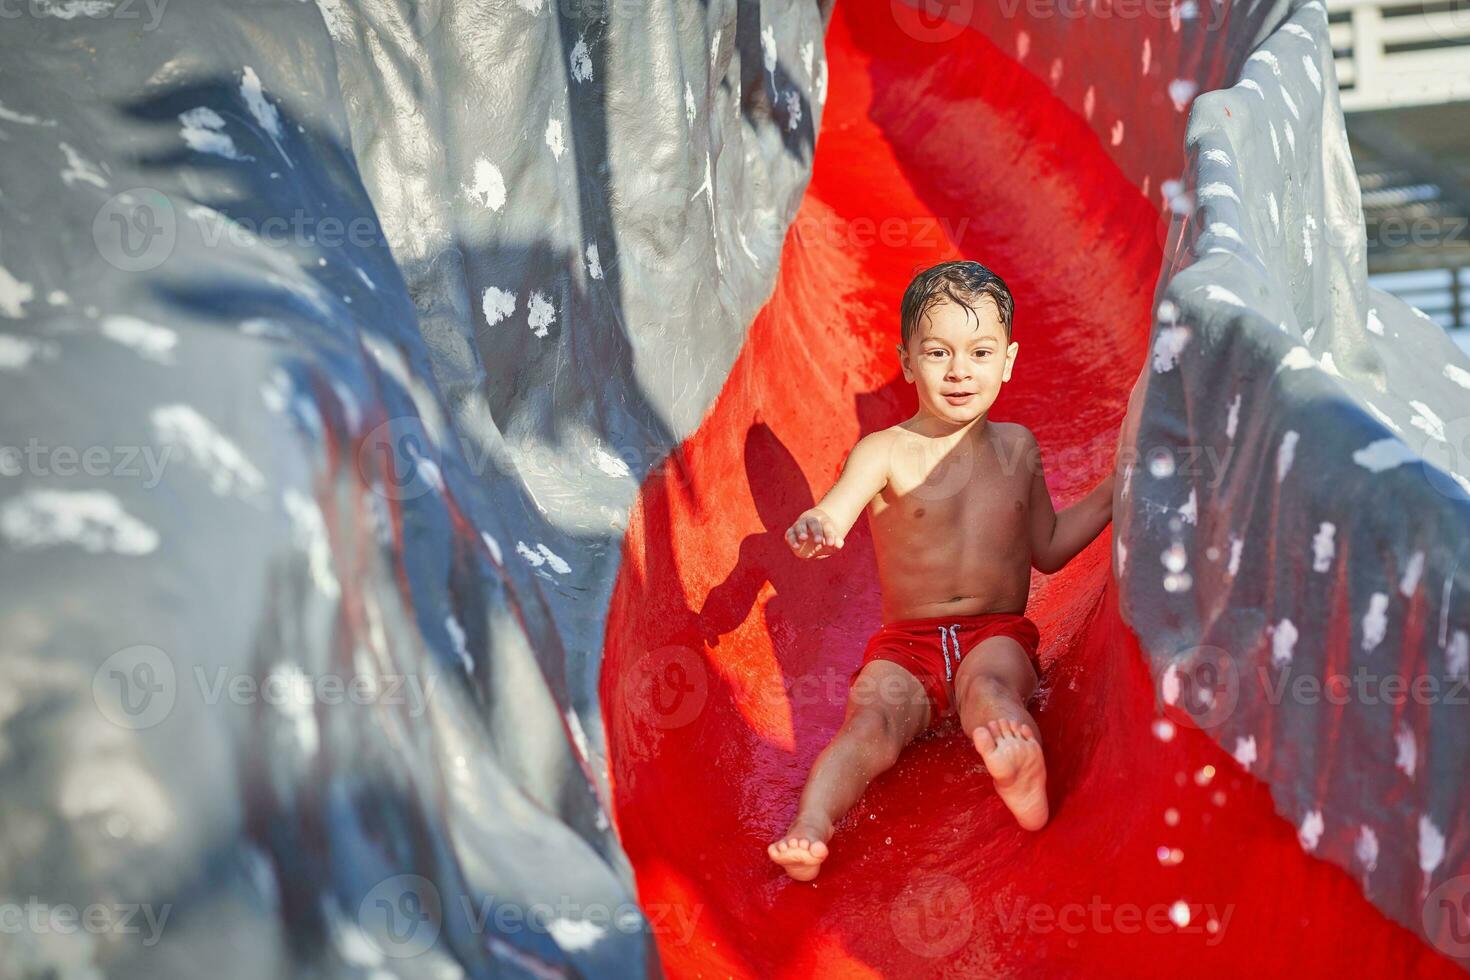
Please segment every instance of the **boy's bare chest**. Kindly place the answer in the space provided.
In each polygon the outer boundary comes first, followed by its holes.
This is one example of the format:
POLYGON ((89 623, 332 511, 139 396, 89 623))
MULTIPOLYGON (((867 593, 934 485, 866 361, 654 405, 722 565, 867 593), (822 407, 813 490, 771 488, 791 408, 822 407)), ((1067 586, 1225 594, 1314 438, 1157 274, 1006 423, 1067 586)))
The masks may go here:
POLYGON ((990 447, 942 454, 927 452, 921 444, 910 449, 898 444, 891 457, 888 484, 873 501, 871 515, 877 530, 901 533, 929 528, 966 538, 977 535, 991 538, 1025 533, 1031 478, 1024 460, 1008 460, 990 447))

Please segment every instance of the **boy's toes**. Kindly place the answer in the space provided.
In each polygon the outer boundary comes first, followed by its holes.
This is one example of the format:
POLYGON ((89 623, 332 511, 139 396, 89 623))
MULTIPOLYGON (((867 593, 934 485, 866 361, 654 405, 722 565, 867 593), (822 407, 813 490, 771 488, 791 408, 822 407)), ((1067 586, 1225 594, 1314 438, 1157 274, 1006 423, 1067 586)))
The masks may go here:
POLYGON ((995 750, 997 744, 996 739, 988 726, 982 725, 976 727, 972 735, 977 750, 983 755, 987 755, 995 750))

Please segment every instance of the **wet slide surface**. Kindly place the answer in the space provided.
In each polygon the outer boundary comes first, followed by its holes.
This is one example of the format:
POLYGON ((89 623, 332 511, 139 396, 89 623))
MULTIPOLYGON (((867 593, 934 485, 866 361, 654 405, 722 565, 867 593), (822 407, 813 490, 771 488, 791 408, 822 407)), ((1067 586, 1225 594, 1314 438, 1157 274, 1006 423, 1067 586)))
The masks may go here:
POLYGON ((832 80, 810 186, 784 251, 779 279, 712 411, 634 506, 608 621, 601 690, 618 833, 637 874, 638 893, 669 976, 1011 976, 1278 973, 1289 959, 1313 973, 1459 975, 1456 967, 1370 905, 1348 873, 1304 854, 1293 827, 1275 814, 1269 792, 1201 731, 1164 721, 1141 650, 1119 615, 1109 562, 1110 530, 1057 576, 1035 576, 1028 612, 1042 630, 1043 679, 1037 715, 1047 749, 1053 821, 1037 835, 1019 831, 997 798, 977 756, 953 724, 915 743, 840 825, 820 878, 808 885, 790 881, 765 859, 764 846, 788 825, 809 765, 839 725, 848 676, 880 614, 867 520, 860 520, 840 557, 799 563, 781 541, 785 526, 827 490, 856 437, 906 418, 915 408, 894 356, 899 295, 916 269, 960 255, 990 264, 1017 295, 1018 365, 992 414, 1037 433, 1058 507, 1083 496, 1108 467, 1130 388, 1147 354, 1150 308, 1161 256, 1155 206, 1121 174, 1086 123, 1008 55, 976 35, 942 53, 895 32, 889 17, 839 3, 826 40, 832 80))

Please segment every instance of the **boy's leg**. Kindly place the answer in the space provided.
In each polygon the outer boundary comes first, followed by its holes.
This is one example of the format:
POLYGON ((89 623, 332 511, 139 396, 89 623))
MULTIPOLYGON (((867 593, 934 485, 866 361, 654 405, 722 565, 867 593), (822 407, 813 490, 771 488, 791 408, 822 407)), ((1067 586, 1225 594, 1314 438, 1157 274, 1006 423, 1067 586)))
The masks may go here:
POLYGON ((827 844, 836 822, 856 803, 872 779, 893 765, 904 746, 927 727, 930 711, 927 694, 917 678, 895 663, 876 659, 863 668, 849 692, 844 723, 828 745, 816 759, 801 796, 795 820, 781 838, 769 846, 767 854, 793 878, 804 882, 815 877, 828 852, 827 844))
POLYGON ((1010 637, 994 636, 980 642, 962 661, 956 677, 956 697, 962 728, 972 739, 995 782, 998 794, 1024 829, 1039 830, 1048 820, 1045 765, 1039 737, 1040 729, 1025 707, 1039 680, 1022 645, 1010 637))

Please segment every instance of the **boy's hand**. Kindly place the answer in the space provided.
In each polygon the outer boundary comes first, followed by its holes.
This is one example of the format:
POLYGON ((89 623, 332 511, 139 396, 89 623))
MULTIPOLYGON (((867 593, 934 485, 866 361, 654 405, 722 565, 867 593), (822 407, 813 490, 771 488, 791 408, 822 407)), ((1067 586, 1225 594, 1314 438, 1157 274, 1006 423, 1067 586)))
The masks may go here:
POLYGON ((838 534, 830 516, 818 508, 812 508, 802 514, 785 534, 786 541, 799 558, 825 558, 837 553, 843 546, 844 542, 838 534))

